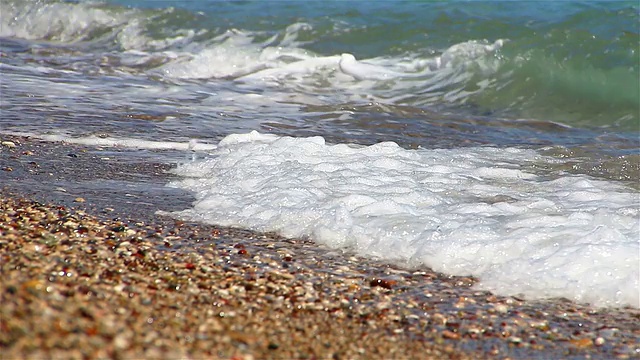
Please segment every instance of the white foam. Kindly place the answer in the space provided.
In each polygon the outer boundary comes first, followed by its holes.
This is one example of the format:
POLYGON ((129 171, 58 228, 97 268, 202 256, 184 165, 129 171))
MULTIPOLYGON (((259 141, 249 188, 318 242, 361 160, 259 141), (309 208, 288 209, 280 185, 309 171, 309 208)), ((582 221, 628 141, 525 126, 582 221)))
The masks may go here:
POLYGON ((126 25, 130 15, 133 11, 118 13, 94 7, 89 4, 71 4, 60 2, 43 3, 39 2, 3 2, 0 11, 3 15, 0 19, 0 37, 16 37, 26 39, 44 39, 65 42, 71 42, 84 39, 88 34, 97 29, 110 28, 126 25))
POLYGON ((451 67, 463 63, 478 59, 488 54, 494 53, 504 45, 505 40, 501 39, 497 39, 494 43, 490 44, 483 42, 472 40, 456 44, 448 48, 441 56, 437 57, 435 62, 436 68, 451 67))
POLYGON ((214 39, 214 45, 199 50, 192 53, 184 53, 185 58, 180 59, 167 64, 160 69, 163 75, 174 78, 193 79, 236 77, 262 69, 265 66, 259 61, 261 50, 260 44, 252 44, 252 35, 236 30, 232 31, 230 30, 214 39))
POLYGON ((346 53, 341 55, 339 62, 339 69, 346 74, 353 76, 356 80, 392 80, 418 78, 423 78, 435 71, 447 68, 459 67, 463 67, 475 62, 480 58, 489 54, 494 53, 502 47, 505 41, 500 39, 491 44, 486 43, 473 40, 456 44, 447 49, 439 56, 429 59, 415 59, 408 64, 398 63, 397 58, 392 61, 385 61, 385 59, 373 59, 366 62, 357 61, 354 55, 346 53))
POLYGON ((549 160, 531 150, 484 148, 471 148, 447 150, 406 150, 390 142, 364 147, 341 144, 328 146, 321 137, 307 138, 278 137, 254 132, 248 134, 231 135, 220 142, 214 158, 178 166, 175 172, 186 178, 171 185, 193 191, 197 199, 193 208, 172 214, 177 217, 210 223, 278 232, 288 237, 307 236, 322 244, 337 248, 347 247, 361 255, 384 259, 402 266, 416 267, 425 266, 454 275, 474 275, 480 278, 479 287, 503 294, 518 294, 534 299, 560 296, 601 306, 639 305, 640 223, 640 201, 638 193, 613 183, 595 180, 584 176, 564 176, 551 181, 523 170, 526 164, 549 160))
MULTIPOLYGON (((233 29, 211 40, 211 43, 203 48, 197 48, 189 53, 182 53, 183 57, 164 66, 160 70, 163 75, 174 78, 189 79, 224 78, 239 78, 247 75, 251 75, 266 69, 278 69, 282 67, 287 68, 293 72, 299 72, 305 65, 289 66, 290 64, 313 58, 301 49, 294 46, 302 44, 296 40, 299 32, 311 28, 307 23, 295 23, 288 26, 285 31, 284 38, 274 48, 278 36, 274 36, 269 39, 260 43, 254 42, 255 38, 258 33, 233 29)), ((288 72, 285 68, 278 73, 288 72)), ((312 71, 312 67, 304 72, 312 71)))
POLYGON ((346 53, 341 55, 339 62, 339 67, 341 71, 353 77, 358 80, 390 80, 402 78, 405 74, 392 70, 386 67, 375 65, 357 61, 355 57, 351 54, 346 53))
MULTIPOLYGON (((472 40, 456 44, 443 51, 441 55, 430 58, 422 58, 415 54, 402 57, 358 59, 352 54, 322 56, 298 47, 301 43, 296 40, 300 31, 310 30, 310 24, 295 23, 288 26, 282 39, 277 35, 260 43, 255 41, 258 34, 250 31, 230 30, 214 39, 203 47, 192 46, 189 51, 182 51, 159 69, 153 71, 170 78, 187 79, 234 79, 237 85, 243 83, 259 87, 268 87, 273 98, 290 97, 291 93, 308 95, 294 101, 307 105, 330 103, 356 103, 360 101, 401 104, 423 105, 434 102, 453 102, 462 103, 473 93, 482 91, 489 83, 477 82, 474 92, 467 91, 467 83, 480 69, 488 73, 495 71, 499 64, 498 58, 490 56, 502 47, 504 40, 498 40, 493 43, 472 40), (386 82, 382 87, 380 81, 386 82)), ((274 105, 283 102, 276 98, 274 105)))
POLYGON ((75 137, 63 134, 39 134, 24 132, 1 132, 10 135, 28 137, 51 142, 64 142, 74 144, 94 146, 144 149, 167 150, 202 151, 208 151, 216 149, 217 145, 201 143, 193 139, 187 142, 154 141, 150 140, 128 138, 112 137, 103 137, 94 135, 79 137, 75 137))
MULTIPOLYGON (((25 1, 2 1, 0 5, 0 11, 3 15, 0 19, 0 36, 34 40, 43 40, 64 43, 72 43, 88 40, 97 33, 106 32, 101 38, 111 37, 125 50, 138 50, 157 51, 169 48, 173 46, 182 46, 191 43, 196 33, 193 29, 182 29, 176 30, 175 36, 162 39, 153 39, 145 34, 145 30, 153 20, 155 16, 172 12, 172 8, 164 9, 151 16, 133 8, 107 8, 96 2, 83 2, 77 3, 55 2, 25 1)), ((200 30, 197 35, 202 35, 207 30, 200 30)))

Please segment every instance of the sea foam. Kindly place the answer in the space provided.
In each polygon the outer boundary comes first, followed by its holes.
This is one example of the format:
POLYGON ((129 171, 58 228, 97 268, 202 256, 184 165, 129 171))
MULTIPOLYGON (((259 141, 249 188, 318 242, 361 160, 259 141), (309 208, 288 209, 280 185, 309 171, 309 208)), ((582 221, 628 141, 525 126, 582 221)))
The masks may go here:
POLYGON ((93 135, 80 137, 76 137, 64 134, 39 134, 26 132, 0 131, 0 134, 4 134, 39 139, 44 141, 59 142, 91 146, 97 146, 123 148, 163 150, 198 151, 206 151, 216 149, 217 145, 199 142, 195 139, 185 142, 159 141, 129 138, 109 137, 104 137, 93 135))
POLYGON ((174 213, 176 217, 220 225, 244 227, 262 231, 276 231, 287 237, 308 237, 331 248, 346 248, 360 255, 384 260, 404 267, 417 268, 424 266, 453 275, 473 275, 481 279, 477 287, 508 295, 519 295, 531 299, 563 297, 600 306, 639 306, 640 224, 640 200, 637 192, 614 183, 581 176, 563 175, 553 178, 538 175, 531 171, 538 164, 554 160, 528 149, 471 148, 440 150, 406 150, 389 141, 366 147, 343 144, 327 145, 322 137, 302 138, 280 137, 254 132, 228 136, 220 142, 211 159, 181 165, 174 171, 185 178, 170 185, 193 191, 196 198, 193 208, 174 213))

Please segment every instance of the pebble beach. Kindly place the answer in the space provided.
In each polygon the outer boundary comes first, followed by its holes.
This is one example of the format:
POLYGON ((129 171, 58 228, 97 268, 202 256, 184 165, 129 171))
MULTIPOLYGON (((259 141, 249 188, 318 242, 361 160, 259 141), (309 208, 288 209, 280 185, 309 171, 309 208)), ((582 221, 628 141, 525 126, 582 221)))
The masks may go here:
POLYGON ((83 187, 82 183, 134 176, 128 167, 146 175, 149 188, 167 182, 169 165, 140 162, 117 163, 117 149, 44 142, 29 138, 3 135, 0 156, 0 303, 0 359, 84 358, 309 359, 426 359, 583 359, 640 358, 640 310, 636 308, 596 308, 562 299, 539 301, 499 296, 473 288, 476 278, 447 276, 424 268, 407 270, 318 246, 305 239, 287 239, 274 234, 183 222, 156 214, 164 195, 191 201, 187 194, 154 193, 141 202, 134 191, 105 193, 83 187))

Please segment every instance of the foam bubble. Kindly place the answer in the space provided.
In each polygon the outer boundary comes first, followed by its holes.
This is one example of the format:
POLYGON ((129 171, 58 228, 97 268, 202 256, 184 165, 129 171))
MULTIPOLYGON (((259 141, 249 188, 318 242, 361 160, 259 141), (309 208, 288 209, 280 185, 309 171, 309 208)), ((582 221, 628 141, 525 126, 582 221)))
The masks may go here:
POLYGON ((639 305, 638 290, 639 275, 640 201, 637 192, 612 183, 581 176, 563 176, 552 181, 523 170, 528 163, 548 160, 534 151, 518 149, 474 148, 446 150, 407 150, 388 142, 365 147, 342 144, 328 146, 321 137, 307 138, 280 137, 253 132, 232 135, 221 141, 213 159, 181 165, 174 172, 186 178, 171 185, 194 191, 197 200, 193 208, 174 213, 176 217, 224 225, 245 227, 263 231, 276 231, 286 236, 307 237, 331 247, 351 249, 361 255, 384 259, 402 266, 425 266, 454 275, 474 275, 480 278, 479 287, 507 295, 518 294, 532 299, 561 297, 602 306, 639 305))

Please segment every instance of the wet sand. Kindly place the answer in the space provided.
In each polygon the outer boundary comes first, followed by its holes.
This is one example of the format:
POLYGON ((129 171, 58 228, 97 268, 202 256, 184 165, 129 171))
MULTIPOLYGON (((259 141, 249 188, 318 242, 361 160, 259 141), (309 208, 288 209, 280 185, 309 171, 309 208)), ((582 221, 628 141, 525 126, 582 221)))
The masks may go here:
POLYGON ((303 239, 285 239, 276 235, 176 221, 154 213, 158 209, 169 211, 189 207, 190 195, 163 186, 172 177, 166 173, 171 165, 149 162, 152 157, 121 156, 129 150, 80 146, 0 135, 3 143, 0 153, 0 251, 2 275, 1 292, 0 358, 280 358, 394 358, 524 358, 545 359, 558 358, 640 358, 640 309, 598 309, 561 299, 534 302, 475 290, 473 277, 448 277, 427 269, 407 270, 319 247, 303 239))

